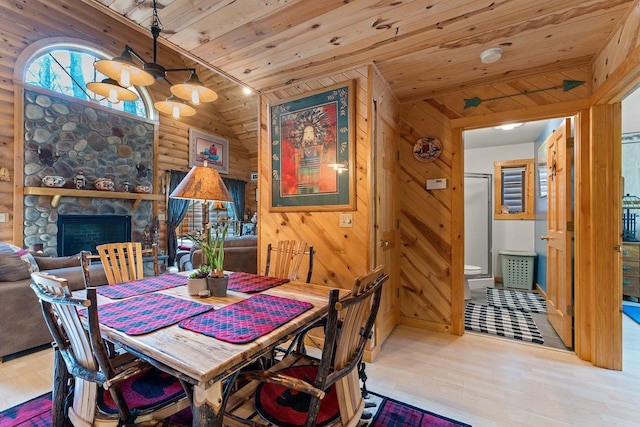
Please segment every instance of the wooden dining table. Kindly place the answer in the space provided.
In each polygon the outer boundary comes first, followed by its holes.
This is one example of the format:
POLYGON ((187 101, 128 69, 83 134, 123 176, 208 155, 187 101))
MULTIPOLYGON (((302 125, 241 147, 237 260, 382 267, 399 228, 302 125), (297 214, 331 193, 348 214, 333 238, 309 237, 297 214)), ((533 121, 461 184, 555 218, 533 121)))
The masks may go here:
MULTIPOLYGON (((312 304, 311 308, 268 333, 249 342, 241 344, 226 342, 201 333, 192 331, 175 324, 140 335, 129 335, 116 329, 101 324, 101 332, 104 339, 115 343, 154 366, 179 378, 193 387, 193 426, 221 425, 223 418, 223 381, 261 356, 267 354, 278 344, 294 336, 297 332, 326 315, 330 289, 336 289, 321 285, 298 282, 288 282, 263 291, 260 294, 286 298, 312 304)), ((257 294, 250 294, 228 290, 226 297, 206 297, 192 296, 187 293, 187 287, 184 285, 154 292, 213 306, 214 311, 234 303, 238 303, 257 294)), ((98 306, 117 301, 98 294, 98 306)), ((350 294, 349 290, 340 288, 340 297, 344 298, 350 294)), ((74 296, 84 297, 84 291, 74 291, 74 296)))

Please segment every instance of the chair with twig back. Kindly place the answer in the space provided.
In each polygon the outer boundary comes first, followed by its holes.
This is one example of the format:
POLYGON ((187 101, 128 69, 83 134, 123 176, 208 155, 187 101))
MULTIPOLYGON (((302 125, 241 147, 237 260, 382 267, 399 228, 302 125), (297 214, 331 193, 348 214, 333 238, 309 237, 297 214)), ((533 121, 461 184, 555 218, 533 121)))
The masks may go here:
POLYGON ((156 244, 152 245, 152 249, 143 250, 140 242, 125 242, 121 243, 110 243, 96 246, 97 251, 106 273, 108 284, 115 284, 135 280, 142 279, 144 275, 144 261, 143 256, 147 255, 152 257, 154 271, 154 275, 158 276, 159 272, 158 251, 156 244))
POLYGON ((364 398, 359 384, 358 367, 362 360, 367 341, 371 336, 380 303, 382 285, 388 278, 380 266, 370 272, 356 279, 352 294, 347 299, 339 300, 337 290, 330 291, 329 304, 327 313, 324 345, 320 359, 296 352, 290 354, 267 370, 240 373, 236 380, 243 386, 225 399, 225 421, 232 425, 242 424, 257 425, 268 422, 274 425, 301 426, 329 425, 356 426, 364 409, 364 398))
POLYGON ((265 275, 275 277, 287 278, 293 281, 299 280, 299 271, 305 257, 308 257, 308 267, 307 274, 305 279, 306 283, 310 283, 313 270, 314 248, 303 241, 289 240, 283 240, 278 242, 275 246, 270 243, 268 243, 265 275))
POLYGON ((128 353, 124 353, 113 359, 108 358, 100 331, 97 306, 96 288, 86 288, 87 298, 73 298, 66 280, 41 272, 31 274, 32 282, 31 287, 39 299, 46 324, 53 338, 56 351, 56 370, 54 389, 53 419, 57 422, 66 418, 74 425, 118 425, 163 419, 189 406, 184 388, 178 379, 157 369, 128 353), (66 393, 70 394, 68 411, 65 417, 63 409, 66 393), (70 378, 71 387, 67 387, 70 378))

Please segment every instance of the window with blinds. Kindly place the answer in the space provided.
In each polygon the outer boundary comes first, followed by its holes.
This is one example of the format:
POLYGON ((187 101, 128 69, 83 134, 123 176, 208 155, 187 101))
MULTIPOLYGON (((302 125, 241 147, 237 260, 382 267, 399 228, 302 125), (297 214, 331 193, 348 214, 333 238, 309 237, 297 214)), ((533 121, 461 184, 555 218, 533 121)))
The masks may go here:
POLYGON ((525 173, 526 169, 523 167, 511 167, 509 168, 502 168, 502 199, 501 204, 508 207, 508 213, 520 213, 525 211, 526 200, 525 199, 525 173))
POLYGON ((498 162, 494 162, 495 172, 495 200, 494 219, 535 219, 534 204, 534 164, 533 159, 521 159, 498 162))

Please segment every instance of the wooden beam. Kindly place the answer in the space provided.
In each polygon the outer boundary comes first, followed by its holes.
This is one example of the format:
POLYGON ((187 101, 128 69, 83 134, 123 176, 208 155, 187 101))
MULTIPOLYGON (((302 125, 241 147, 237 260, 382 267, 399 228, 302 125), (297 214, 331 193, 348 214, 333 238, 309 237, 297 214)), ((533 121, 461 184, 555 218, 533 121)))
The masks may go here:
POLYGON ((581 110, 591 106, 591 100, 588 98, 570 101, 547 105, 543 105, 512 111, 468 117, 451 120, 451 126, 464 128, 466 130, 488 127, 501 124, 508 120, 521 120, 521 121, 550 119, 566 116, 570 116, 581 110))

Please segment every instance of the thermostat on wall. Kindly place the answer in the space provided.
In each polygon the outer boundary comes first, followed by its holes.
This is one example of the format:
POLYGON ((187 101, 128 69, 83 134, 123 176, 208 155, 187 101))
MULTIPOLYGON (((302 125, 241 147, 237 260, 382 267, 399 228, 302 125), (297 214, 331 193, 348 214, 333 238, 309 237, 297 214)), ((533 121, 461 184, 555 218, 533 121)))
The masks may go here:
POLYGON ((258 179, 258 173, 256 172, 252 173, 250 173, 250 180, 253 181, 257 181, 258 179))
POLYGON ((428 179, 426 182, 426 189, 429 190, 442 189, 446 189, 447 187, 447 180, 446 178, 443 178, 439 179, 428 179))

